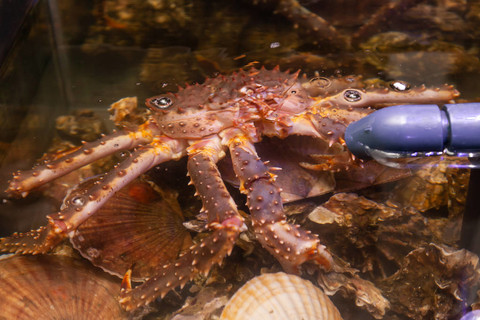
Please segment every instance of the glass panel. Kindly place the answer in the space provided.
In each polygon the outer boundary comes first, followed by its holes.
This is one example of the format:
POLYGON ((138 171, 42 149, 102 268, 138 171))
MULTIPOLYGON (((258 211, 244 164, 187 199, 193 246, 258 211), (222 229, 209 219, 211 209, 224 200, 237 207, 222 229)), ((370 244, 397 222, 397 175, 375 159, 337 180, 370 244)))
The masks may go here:
MULTIPOLYGON (((474 150, 478 118, 474 107, 460 127, 452 128, 459 115, 447 105, 480 102, 479 39, 480 5, 476 1, 366 0, 213 0, 161 0, 11 1, 0 1, 0 182, 1 196, 0 251, 40 254, 32 258, 0 258, 0 281, 22 275, 11 276, 12 267, 48 279, 58 262, 60 283, 73 280, 68 276, 87 273, 108 291, 105 306, 113 306, 105 318, 124 317, 117 299, 139 319, 190 317, 209 320, 219 316, 230 297, 249 280, 263 273, 297 272, 307 283, 282 275, 257 280, 271 299, 268 303, 254 298, 278 320, 281 312, 304 319, 318 319, 318 311, 309 317, 312 295, 331 300, 344 319, 474 319, 479 304, 478 227, 478 150, 474 150), (375 160, 362 160, 352 155, 346 128, 359 119, 381 119, 378 112, 395 105, 433 106, 431 118, 415 108, 382 118, 380 142, 368 150, 375 160), (410 149, 420 134, 422 143, 432 149, 410 149), (200 197, 189 184, 187 169, 200 197), (91 269, 94 264, 113 276, 91 269), (308 286, 288 292, 287 286, 308 286), (136 290, 127 288, 130 275, 136 290), (275 293, 277 282, 286 290, 275 293), (396 159, 395 154, 416 156, 396 159), (83 260, 81 267, 70 259, 83 260), (43 257, 47 250, 56 257, 43 257)), ((31 299, 59 301, 51 289, 59 284, 45 280, 38 288, 32 279, 31 299)), ((77 288, 71 302, 95 295, 77 288)), ((371 135, 373 123, 363 123, 360 132, 371 135)), ((58 306, 59 318, 75 318, 65 310, 58 306)), ((14 294, 4 294, 13 298, 0 304, 17 303, 14 294)), ((20 311, 13 309, 5 318, 15 318, 20 311)))

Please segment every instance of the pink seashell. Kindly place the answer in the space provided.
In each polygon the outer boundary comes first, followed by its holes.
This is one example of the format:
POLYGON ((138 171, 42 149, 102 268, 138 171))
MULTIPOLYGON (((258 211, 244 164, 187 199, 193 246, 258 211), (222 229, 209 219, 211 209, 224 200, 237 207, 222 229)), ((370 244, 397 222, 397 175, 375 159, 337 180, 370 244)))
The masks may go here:
POLYGON ((114 320, 127 318, 126 314, 121 308, 116 298, 118 293, 119 283, 113 281, 112 277, 94 268, 82 261, 68 257, 48 255, 49 256, 14 256, 6 258, 0 260, 0 283, 0 318, 24 320, 37 319, 63 319, 80 320, 97 319, 114 320))

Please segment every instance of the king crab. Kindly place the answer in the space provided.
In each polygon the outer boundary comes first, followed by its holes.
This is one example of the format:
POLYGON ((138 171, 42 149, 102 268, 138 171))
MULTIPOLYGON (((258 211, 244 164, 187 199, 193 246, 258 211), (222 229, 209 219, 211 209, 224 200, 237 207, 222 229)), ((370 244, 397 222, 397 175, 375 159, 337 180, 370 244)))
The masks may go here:
POLYGON ((48 216, 48 226, 32 231, 0 239, 0 251, 28 254, 41 254, 51 250, 100 208, 114 194, 143 173, 165 161, 188 157, 188 173, 203 204, 202 210, 207 216, 210 235, 181 254, 176 261, 160 266, 157 274, 138 287, 132 288, 130 284, 130 271, 125 275, 121 292, 120 302, 128 311, 145 305, 158 297, 162 297, 176 286, 183 286, 198 273, 208 273, 212 266, 221 262, 231 251, 239 234, 247 227, 223 181, 216 164, 229 150, 234 171, 240 183, 240 191, 247 195, 247 203, 256 237, 263 247, 275 257, 287 272, 298 273, 302 264, 309 261, 328 271, 333 265, 332 256, 315 235, 298 226, 288 223, 283 210, 280 186, 276 186, 274 170, 258 157, 255 146, 264 136, 284 138, 291 135, 306 136, 325 142, 325 156, 315 158, 320 163, 310 166, 312 170, 337 171, 358 167, 359 163, 346 150, 342 136, 347 125, 371 112, 370 106, 380 107, 388 104, 409 103, 441 103, 450 101, 459 94, 450 85, 432 89, 423 87, 415 88, 396 82, 387 87, 361 88, 353 77, 331 79, 323 78, 308 79, 277 69, 269 70, 263 69, 237 72, 231 75, 208 79, 201 85, 188 86, 174 93, 148 98, 146 103, 152 113, 147 121, 134 130, 115 132, 94 142, 86 143, 75 151, 58 159, 43 163, 27 171, 15 173, 6 192, 11 196, 24 197, 33 189, 103 157, 124 150, 134 150, 111 171, 87 183, 80 184, 67 195, 59 212, 48 216))

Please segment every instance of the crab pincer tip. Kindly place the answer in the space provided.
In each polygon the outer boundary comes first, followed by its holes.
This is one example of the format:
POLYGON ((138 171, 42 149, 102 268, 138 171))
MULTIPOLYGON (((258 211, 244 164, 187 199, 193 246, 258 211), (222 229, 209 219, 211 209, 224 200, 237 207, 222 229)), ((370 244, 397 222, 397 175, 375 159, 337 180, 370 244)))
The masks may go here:
POLYGON ((128 291, 132 289, 131 283, 131 279, 132 269, 128 269, 124 276, 122 280, 121 287, 122 292, 128 291))

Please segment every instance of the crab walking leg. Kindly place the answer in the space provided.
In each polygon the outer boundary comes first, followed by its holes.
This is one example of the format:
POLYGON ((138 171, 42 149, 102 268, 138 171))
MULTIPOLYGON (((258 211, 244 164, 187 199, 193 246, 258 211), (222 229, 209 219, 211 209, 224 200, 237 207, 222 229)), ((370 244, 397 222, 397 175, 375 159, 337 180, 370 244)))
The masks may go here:
POLYGON ((298 273, 300 264, 310 260, 314 261, 327 270, 331 269, 332 257, 320 243, 318 237, 296 225, 289 224, 286 220, 280 195, 280 190, 274 184, 275 177, 257 155, 253 144, 245 137, 240 135, 231 139, 229 144, 234 170, 241 183, 241 191, 247 194, 248 205, 252 218, 252 224, 257 238, 264 248, 268 250, 282 265, 287 272, 298 273))
POLYGON ((48 252, 67 236, 68 232, 72 231, 92 215, 114 194, 141 174, 160 163, 173 159, 178 159, 184 155, 185 146, 176 140, 171 139, 165 140, 140 149, 131 154, 129 158, 125 160, 114 169, 86 187, 82 183, 70 192, 59 212, 48 216, 49 225, 26 233, 16 233, 9 237, 0 239, 0 252, 9 252, 35 254, 48 252))
POLYGON ((123 280, 120 302, 126 310, 131 310, 147 304, 159 297, 163 297, 171 290, 178 286, 182 287, 200 273, 206 275, 215 264, 221 263, 224 258, 231 253, 238 235, 245 227, 242 219, 237 210, 236 205, 226 189, 216 165, 218 149, 207 146, 196 149, 193 145, 189 150, 188 171, 191 177, 192 182, 201 198, 203 205, 203 210, 208 216, 208 226, 213 232, 200 243, 192 246, 175 261, 160 267, 158 274, 132 290, 130 283, 130 271, 126 275, 123 280))
POLYGON ((386 2, 379 10, 369 17, 369 20, 365 23, 353 34, 352 41, 357 46, 361 41, 366 39, 374 34, 378 34, 383 31, 390 26, 395 24, 399 18, 404 17, 405 13, 411 8, 423 1, 421 0, 401 0, 394 2, 386 2), (384 22, 389 21, 389 24, 384 22))
MULTIPOLYGON (((301 5, 298 0, 278 0, 274 1, 263 1, 266 2, 272 2, 277 4, 275 12, 281 14, 294 23, 295 28, 299 28, 306 33, 312 36, 313 38, 322 40, 327 39, 333 46, 340 48, 344 48, 349 46, 347 39, 343 36, 330 24, 324 19, 309 10, 301 5)), ((259 1, 254 1, 255 3, 259 1)))
POLYGON ((116 132, 93 142, 85 143, 75 151, 56 160, 39 165, 30 170, 15 172, 6 192, 11 196, 19 196, 26 197, 29 191, 35 188, 92 162, 119 151, 133 148, 142 144, 152 141, 152 134, 148 129, 142 128, 138 133, 132 132, 133 133, 116 132))
POLYGON ((324 98, 317 98, 317 101, 314 105, 315 108, 326 108, 334 106, 342 106, 346 108, 365 108, 371 106, 400 104, 429 103, 446 103, 459 96, 459 92, 450 85, 444 85, 434 88, 429 88, 422 86, 410 89, 406 86, 403 92, 392 89, 382 88, 375 91, 362 89, 346 89, 335 95, 324 98))

